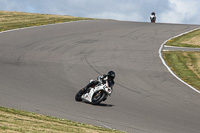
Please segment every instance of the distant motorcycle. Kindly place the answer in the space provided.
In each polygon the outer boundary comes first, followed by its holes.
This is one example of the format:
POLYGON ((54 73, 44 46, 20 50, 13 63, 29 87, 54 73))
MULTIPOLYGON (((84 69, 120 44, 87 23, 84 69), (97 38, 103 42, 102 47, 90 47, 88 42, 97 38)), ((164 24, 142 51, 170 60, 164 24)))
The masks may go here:
POLYGON ((150 17, 151 23, 155 23, 156 20, 156 16, 151 15, 150 17))
MULTIPOLYGON (((96 86, 92 87, 91 86, 88 92, 84 92, 82 88, 76 95, 75 98, 76 101, 81 101, 88 102, 94 105, 100 104, 101 102, 106 100, 108 96, 111 96, 112 91, 112 87, 111 89, 110 84, 108 80, 106 80, 105 83, 99 82, 96 86)), ((92 82, 92 81, 93 80, 89 81, 92 82)))
POLYGON ((156 19, 156 15, 155 12, 152 12, 150 16, 151 23, 155 23, 156 19))

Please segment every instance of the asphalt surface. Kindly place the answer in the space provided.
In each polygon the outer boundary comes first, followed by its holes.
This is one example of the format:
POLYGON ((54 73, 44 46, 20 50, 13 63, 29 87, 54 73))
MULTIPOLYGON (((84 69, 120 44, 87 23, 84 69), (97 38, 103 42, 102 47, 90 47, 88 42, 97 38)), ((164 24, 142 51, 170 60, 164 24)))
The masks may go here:
POLYGON ((102 20, 97 21, 85 21, 39 27, 8 32, 0 34, 0 106, 10 107, 38 113, 53 116, 64 118, 103 127, 112 128, 133 133, 199 133, 200 129, 200 95, 182 83, 174 77, 171 74, 162 63, 159 57, 158 51, 162 43, 169 38, 179 34, 200 27, 193 25, 153 24, 149 23, 125 22, 102 20), (74 97, 78 90, 85 86, 91 78, 95 78, 101 74, 107 73, 110 69, 116 71, 116 82, 112 96, 99 106, 95 106, 88 104, 74 101, 74 97))
POLYGON ((184 47, 180 47, 168 46, 164 46, 163 49, 163 51, 200 51, 200 48, 194 48, 184 47))

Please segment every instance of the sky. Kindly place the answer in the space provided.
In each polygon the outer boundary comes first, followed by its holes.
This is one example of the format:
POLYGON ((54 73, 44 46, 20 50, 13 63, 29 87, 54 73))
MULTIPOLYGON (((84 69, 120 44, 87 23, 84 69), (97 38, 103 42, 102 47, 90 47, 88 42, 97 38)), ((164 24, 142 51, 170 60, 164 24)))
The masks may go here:
POLYGON ((152 11, 156 12, 157 21, 155 22, 162 23, 167 23, 190 24, 200 24, 200 0, 0 0, 0 10, 7 11, 12 11, 27 12, 34 13, 49 14, 64 15, 68 15, 80 17, 99 18, 107 19, 111 19, 123 21, 149 22, 150 22, 149 16, 152 11))

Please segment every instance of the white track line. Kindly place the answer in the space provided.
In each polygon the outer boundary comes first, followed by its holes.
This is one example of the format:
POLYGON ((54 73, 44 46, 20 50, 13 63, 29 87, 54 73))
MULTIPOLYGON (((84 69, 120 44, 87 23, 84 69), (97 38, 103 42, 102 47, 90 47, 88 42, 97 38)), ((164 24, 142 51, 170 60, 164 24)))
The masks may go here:
POLYGON ((178 35, 170 38, 162 43, 162 44, 158 52, 159 54, 159 56, 161 60, 164 65, 172 75, 178 79, 180 81, 192 89, 198 93, 200 93, 200 91, 196 89, 190 85, 188 84, 177 76, 169 67, 164 60, 162 56, 162 50, 167 41, 171 40, 172 39, 183 35, 196 30, 200 29, 200 28, 195 28, 197 29, 194 29, 190 31, 185 32, 178 35))
POLYGON ((57 25, 69 23, 72 23, 86 21, 91 21, 89 20, 80 20, 78 21, 74 21, 66 22, 51 24, 41 25, 37 26, 33 26, 21 28, 14 29, 3 31, 0 32, 0 33, 4 33, 14 31, 26 29, 36 28, 41 27, 49 26, 53 25, 57 25))

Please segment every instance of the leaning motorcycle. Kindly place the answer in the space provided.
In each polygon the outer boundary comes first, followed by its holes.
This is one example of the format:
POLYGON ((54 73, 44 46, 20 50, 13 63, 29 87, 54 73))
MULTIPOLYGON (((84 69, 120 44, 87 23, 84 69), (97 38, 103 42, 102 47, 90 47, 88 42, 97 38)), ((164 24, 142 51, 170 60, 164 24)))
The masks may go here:
MULTIPOLYGON (((110 87, 110 85, 109 81, 106 80, 105 83, 99 82, 96 86, 92 87, 90 87, 88 92, 84 92, 84 90, 82 89, 76 94, 75 99, 77 101, 81 101, 88 102, 94 105, 100 104, 101 102, 106 100, 108 96, 111 96, 112 92, 112 87, 110 87)), ((92 82, 92 81, 93 80, 89 81, 92 82)))

